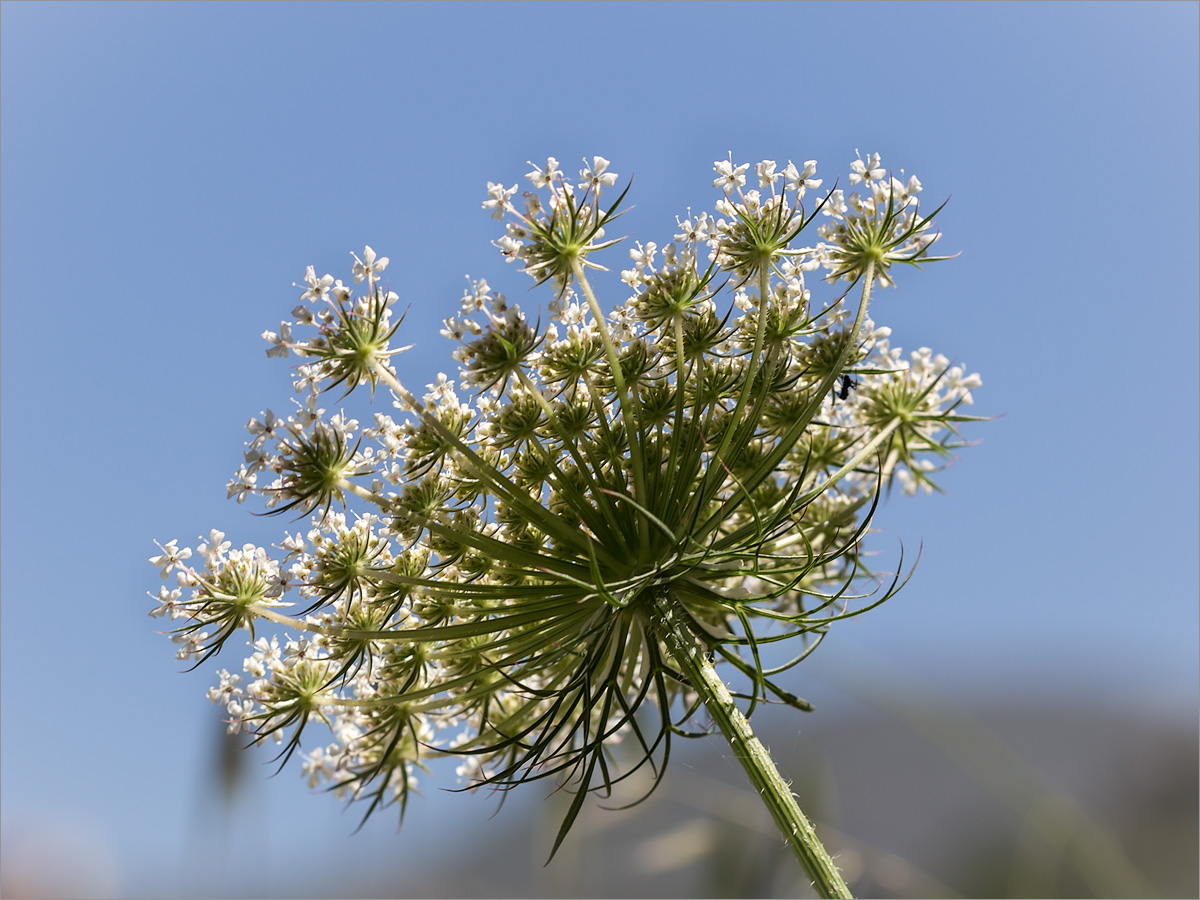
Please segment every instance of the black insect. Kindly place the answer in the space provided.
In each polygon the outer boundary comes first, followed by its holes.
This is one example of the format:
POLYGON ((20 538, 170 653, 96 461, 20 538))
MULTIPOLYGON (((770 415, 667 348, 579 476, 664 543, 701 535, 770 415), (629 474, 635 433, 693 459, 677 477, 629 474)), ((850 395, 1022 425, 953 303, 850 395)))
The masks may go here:
POLYGON ((846 400, 851 390, 857 390, 859 383, 853 379, 850 375, 845 374, 841 376, 842 380, 841 386, 838 392, 838 398, 841 400, 846 400))

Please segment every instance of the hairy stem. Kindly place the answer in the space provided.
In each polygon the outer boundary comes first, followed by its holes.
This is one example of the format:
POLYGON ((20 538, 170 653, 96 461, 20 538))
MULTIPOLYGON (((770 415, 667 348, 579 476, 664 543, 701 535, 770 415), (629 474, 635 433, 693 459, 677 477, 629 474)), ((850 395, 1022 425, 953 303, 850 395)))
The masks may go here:
POLYGON ((810 878, 817 893, 824 898, 852 898, 849 889, 832 859, 821 843, 812 824, 801 810, 787 783, 783 780, 768 751, 755 735, 705 651, 692 632, 686 617, 668 593, 660 592, 653 597, 651 615, 656 629, 712 718, 730 745, 756 791, 767 807, 786 842, 810 878))

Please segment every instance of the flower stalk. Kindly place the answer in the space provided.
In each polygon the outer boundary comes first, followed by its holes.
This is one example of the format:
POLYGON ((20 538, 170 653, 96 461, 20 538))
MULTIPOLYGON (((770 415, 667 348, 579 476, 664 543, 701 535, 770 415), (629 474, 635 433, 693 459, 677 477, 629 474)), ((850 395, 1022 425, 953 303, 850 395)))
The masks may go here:
POLYGON ((662 592, 655 595, 653 606, 655 628, 671 651, 682 672, 733 751, 736 758, 749 778, 751 785, 770 813, 785 841, 811 880, 812 885, 821 898, 849 898, 853 896, 832 858, 819 839, 813 826, 800 808, 795 796, 777 768, 768 750, 755 735, 748 720, 738 707, 707 652, 692 634, 668 593, 662 592))

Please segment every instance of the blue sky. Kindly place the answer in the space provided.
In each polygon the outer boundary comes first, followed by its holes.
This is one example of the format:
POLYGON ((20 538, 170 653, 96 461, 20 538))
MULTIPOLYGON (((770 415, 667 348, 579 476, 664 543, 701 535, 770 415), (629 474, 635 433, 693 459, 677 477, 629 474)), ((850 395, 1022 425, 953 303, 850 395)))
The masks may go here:
MULTIPOLYGON (((214 665, 184 676, 147 610, 158 584, 152 539, 189 541, 217 526, 237 541, 277 542, 286 526, 224 500, 251 414, 290 406, 286 364, 266 358, 259 334, 289 314, 306 264, 344 279, 365 243, 391 258, 390 283, 410 309, 401 371, 416 385, 454 368, 437 323, 456 308, 466 274, 489 279, 529 306, 546 303, 489 245, 499 231, 481 207, 487 181, 519 182, 530 161, 605 156, 622 176, 635 175, 623 231, 664 244, 685 208, 712 209, 713 160, 818 159, 825 178, 843 177, 858 148, 921 178, 927 199, 951 199, 938 224, 956 260, 908 274, 873 303, 872 314, 906 350, 928 345, 983 375, 974 412, 1001 417, 967 433, 979 440, 944 477, 948 496, 893 498, 878 516, 887 547, 925 545, 917 576, 895 601, 837 629, 796 679, 798 691, 819 702, 839 666, 914 677, 967 704, 1045 700, 1136 711, 1194 724, 1197 716, 1197 216, 1197 3, 943 4, 80 4, 0 4, 0 221, 2 454, 2 808, 5 849, 69 822, 109 869, 112 893, 219 892, 179 860, 194 843, 218 726, 205 694, 214 665)), ((310 796, 294 769, 271 781, 256 769, 247 789, 257 811, 236 828, 262 858, 229 853, 228 871, 268 870, 262 882, 284 892, 309 870, 288 840, 301 818, 339 860, 428 851, 439 824, 482 816, 486 801, 429 790, 399 840, 387 815, 350 838, 355 821, 333 799, 310 796)))

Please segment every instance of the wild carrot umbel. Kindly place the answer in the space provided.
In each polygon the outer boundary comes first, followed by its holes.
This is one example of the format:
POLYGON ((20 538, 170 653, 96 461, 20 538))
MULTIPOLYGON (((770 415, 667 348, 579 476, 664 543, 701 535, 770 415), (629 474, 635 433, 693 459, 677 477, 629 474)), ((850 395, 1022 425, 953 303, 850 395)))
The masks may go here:
POLYGON ((399 297, 380 282, 388 261, 367 247, 352 269, 361 291, 308 268, 293 318, 266 335, 272 355, 298 356, 298 413, 251 419, 245 461, 229 485, 229 496, 261 495, 268 510, 312 516, 308 532, 284 537, 277 555, 249 544, 236 551, 216 530, 193 551, 170 541, 152 562, 179 585, 161 590, 155 614, 173 617, 179 658, 202 663, 243 632, 252 646, 240 676, 222 669, 209 697, 226 706, 230 730, 281 743, 285 761, 318 719, 335 739, 301 752, 308 781, 375 808, 405 803, 424 760, 455 754, 466 784, 503 787, 553 778, 575 792, 551 854, 566 836, 589 791, 605 792, 644 769, 659 783, 673 738, 695 735, 702 708, 729 741, 821 894, 844 895, 847 889, 747 721, 761 702, 810 709, 780 679, 817 646, 832 624, 883 603, 905 582, 902 554, 891 576, 870 571, 861 547, 882 490, 931 490, 935 473, 962 442, 956 429, 980 379, 922 347, 905 363, 867 311, 875 288, 892 285, 895 268, 933 260, 934 216, 920 212, 918 180, 889 177, 875 156, 855 161, 850 179, 863 193, 821 192, 815 162, 756 165, 757 187, 745 190, 747 166, 718 161, 716 215, 689 213, 667 245, 634 243, 624 303, 607 309, 588 280, 627 192, 600 156, 570 182, 552 158, 526 175, 535 188, 514 205, 517 188, 489 183, 486 207, 507 226, 495 246, 553 292, 545 313, 532 318, 482 280, 473 281, 441 332, 456 343, 457 383, 440 373, 420 396, 402 384, 392 364, 399 297), (391 405, 368 425, 318 408, 322 392, 364 387, 391 405), (816 301, 805 277, 821 269, 847 290, 816 301), (784 641, 797 644, 789 662, 764 662, 765 647, 784 641), (818 242, 801 245, 814 222, 818 242))

